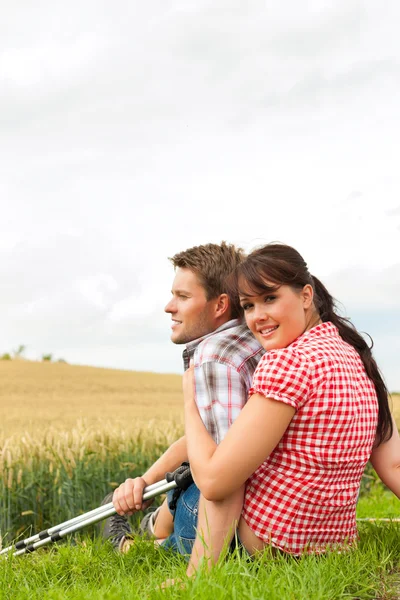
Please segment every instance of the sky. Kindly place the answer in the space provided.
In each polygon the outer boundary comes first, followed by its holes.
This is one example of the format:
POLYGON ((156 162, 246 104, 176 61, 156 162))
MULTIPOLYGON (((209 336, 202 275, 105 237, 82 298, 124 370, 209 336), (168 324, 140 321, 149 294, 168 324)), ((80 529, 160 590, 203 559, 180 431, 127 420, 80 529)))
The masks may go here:
POLYGON ((71 2, 18 0, 3 7, 0 32, 0 351, 8 352, 22 344, 27 358, 37 359, 47 353, 71 363, 160 372, 182 372, 181 347, 170 343, 170 317, 164 313, 174 274, 168 256, 197 244, 227 240, 248 250, 274 240, 296 246, 307 262, 311 272, 321 278, 359 329, 373 336, 375 356, 391 391, 400 390, 400 184, 399 162, 400 50, 398 1, 310 0, 258 1, 226 0, 128 0, 71 2))

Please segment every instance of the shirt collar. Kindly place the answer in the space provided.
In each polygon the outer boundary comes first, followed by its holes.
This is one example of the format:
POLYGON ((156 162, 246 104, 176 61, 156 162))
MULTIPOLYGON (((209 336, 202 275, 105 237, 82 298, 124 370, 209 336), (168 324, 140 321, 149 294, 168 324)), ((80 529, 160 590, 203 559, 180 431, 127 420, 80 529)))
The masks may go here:
POLYGON ((324 322, 317 325, 300 335, 295 341, 290 344, 290 347, 295 347, 307 340, 319 337, 336 337, 340 335, 337 328, 332 322, 328 321, 329 322, 324 322))
POLYGON ((239 319, 231 319, 210 333, 199 338, 191 341, 186 344, 186 348, 183 352, 183 358, 185 371, 189 366, 190 360, 193 356, 196 349, 201 342, 217 333, 221 332, 225 330, 242 324, 242 321, 239 319))

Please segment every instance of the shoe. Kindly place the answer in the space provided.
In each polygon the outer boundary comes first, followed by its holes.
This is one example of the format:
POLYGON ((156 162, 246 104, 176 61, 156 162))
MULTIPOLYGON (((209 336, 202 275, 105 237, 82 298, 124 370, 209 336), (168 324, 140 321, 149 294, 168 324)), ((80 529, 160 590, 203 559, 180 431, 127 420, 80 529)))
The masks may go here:
MULTIPOLYGON (((129 523, 127 517, 116 514, 105 520, 101 533, 103 538, 109 540, 116 551, 124 553, 129 549, 130 544, 125 544, 125 542, 131 542, 131 528, 129 523)), ((113 492, 112 492, 106 496, 101 503, 101 506, 112 502, 113 492)))
POLYGON ((151 537, 155 537, 154 531, 154 527, 157 516, 162 506, 160 506, 150 511, 145 515, 141 521, 139 526, 139 530, 141 535, 147 535, 151 537))

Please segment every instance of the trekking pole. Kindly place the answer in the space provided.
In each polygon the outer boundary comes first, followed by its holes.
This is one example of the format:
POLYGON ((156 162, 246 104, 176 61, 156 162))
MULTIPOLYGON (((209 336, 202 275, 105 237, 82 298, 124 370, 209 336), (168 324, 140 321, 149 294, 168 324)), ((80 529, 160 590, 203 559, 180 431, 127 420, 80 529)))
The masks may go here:
POLYGON ((356 521, 359 522, 400 522, 400 518, 394 518, 396 517, 390 518, 378 518, 370 517, 366 517, 364 518, 357 518, 356 521))
MULTIPOLYGON (((12 555, 18 555, 27 552, 32 552, 36 547, 31 550, 27 550, 38 542, 46 540, 46 544, 61 538, 68 534, 64 532, 61 537, 61 533, 67 530, 70 532, 76 531, 92 523, 95 523, 115 514, 115 510, 111 502, 59 524, 23 540, 0 551, 0 555, 16 550, 12 555)), ((151 499, 156 496, 176 487, 176 484, 173 486, 165 479, 148 486, 144 489, 143 500, 151 499), (168 489, 165 489, 168 484, 168 489)))
MULTIPOLYGON (((115 514, 117 512, 111 502, 111 507, 96 514, 86 519, 81 520, 70 526, 64 527, 51 535, 24 548, 13 553, 12 556, 18 556, 26 553, 30 553, 52 542, 59 541, 69 534, 80 530, 89 525, 94 524, 115 514)), ((156 487, 149 491, 145 488, 143 496, 143 502, 177 487, 175 480, 156 487)))

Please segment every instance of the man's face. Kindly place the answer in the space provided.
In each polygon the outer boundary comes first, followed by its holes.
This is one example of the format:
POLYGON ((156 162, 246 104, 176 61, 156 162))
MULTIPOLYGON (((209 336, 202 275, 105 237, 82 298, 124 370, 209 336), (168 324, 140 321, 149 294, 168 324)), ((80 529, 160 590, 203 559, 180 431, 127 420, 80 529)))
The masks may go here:
POLYGON ((188 268, 177 268, 172 288, 172 298, 165 307, 165 312, 171 314, 172 322, 171 329, 172 327, 171 339, 174 344, 184 344, 199 338, 212 332, 217 328, 217 323, 214 315, 214 311, 216 300, 207 300, 205 291, 196 274, 188 268))

